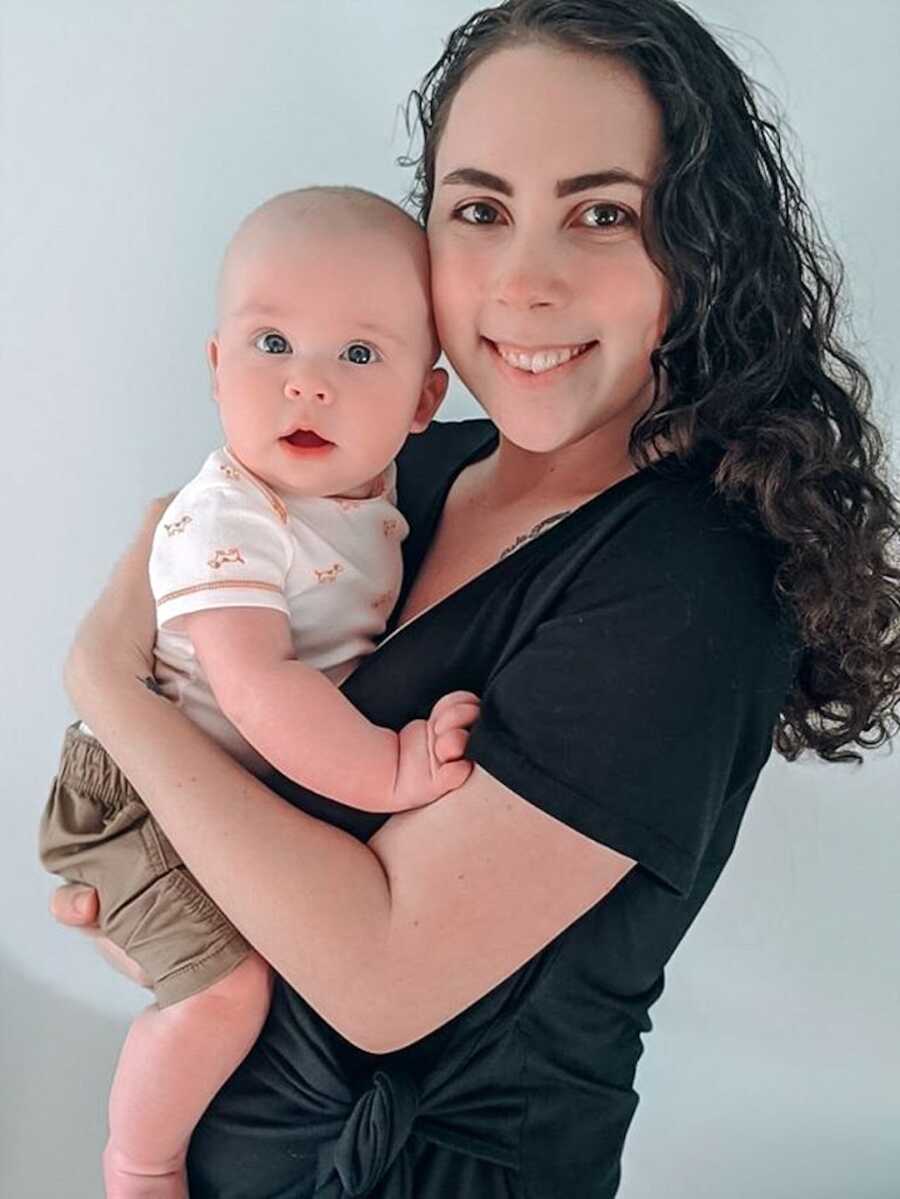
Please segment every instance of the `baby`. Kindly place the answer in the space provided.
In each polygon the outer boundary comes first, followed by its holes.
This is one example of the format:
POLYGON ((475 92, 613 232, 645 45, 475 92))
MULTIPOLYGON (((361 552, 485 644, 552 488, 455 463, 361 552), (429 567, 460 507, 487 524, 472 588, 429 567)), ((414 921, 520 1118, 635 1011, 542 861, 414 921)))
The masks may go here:
MULTIPOLYGON (((149 572, 157 607, 156 678, 161 691, 251 770, 262 776, 273 766, 312 790, 354 807, 390 813, 429 803, 465 782, 472 766, 462 757, 478 699, 465 691, 441 698, 428 716, 395 732, 370 724, 337 689, 382 632, 399 593, 406 522, 395 505, 395 456, 409 432, 425 430, 445 394, 447 373, 434 367, 439 350, 430 314, 427 252, 423 233, 407 214, 379 196, 349 188, 312 188, 276 196, 246 218, 226 251, 219 288, 217 329, 207 348, 225 441, 168 507, 155 533, 149 572)), ((41 857, 48 869, 99 888, 102 931, 141 965, 154 986, 157 1002, 134 1021, 123 1048, 110 1096, 110 1137, 103 1157, 108 1199, 172 1199, 187 1196, 185 1156, 191 1131, 208 1103, 251 1047, 266 1016, 271 972, 199 887, 119 770, 83 725, 67 732, 60 769, 41 824, 41 857), (89 795, 75 786, 75 777, 93 779, 89 795)))

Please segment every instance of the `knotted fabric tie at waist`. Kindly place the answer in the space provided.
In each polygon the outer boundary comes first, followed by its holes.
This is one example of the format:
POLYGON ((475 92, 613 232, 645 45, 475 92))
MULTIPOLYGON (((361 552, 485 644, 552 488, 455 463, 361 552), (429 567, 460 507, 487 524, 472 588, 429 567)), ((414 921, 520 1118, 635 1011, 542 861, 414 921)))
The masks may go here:
POLYGON ((488 1085, 483 1078, 476 1078, 472 1065, 465 1075, 434 1081, 423 1091, 415 1079, 399 1068, 375 1070, 370 1085, 348 1108, 335 1139, 320 1146, 316 1195, 324 1199, 367 1196, 382 1180, 403 1152, 411 1136, 508 1169, 518 1169, 518 1131, 521 1119, 521 1098, 488 1085))
POLYGON ((387 1171, 405 1144, 419 1109, 420 1093, 415 1080, 403 1072, 376 1071, 373 1076, 373 1085, 362 1094, 355 1103, 334 1146, 333 1163, 347 1196, 365 1195, 387 1171))

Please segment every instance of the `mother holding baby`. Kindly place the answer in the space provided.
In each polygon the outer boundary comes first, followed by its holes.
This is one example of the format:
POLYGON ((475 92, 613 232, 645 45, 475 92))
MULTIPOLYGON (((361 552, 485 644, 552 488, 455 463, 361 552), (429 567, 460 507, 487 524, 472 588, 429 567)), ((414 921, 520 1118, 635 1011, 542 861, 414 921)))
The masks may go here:
MULTIPOLYGON (((151 672, 154 616, 145 573, 156 507, 80 630, 67 664, 67 686, 79 711, 142 796, 201 885, 278 973, 269 1018, 255 1047, 212 1103, 193 1138, 189 1166, 192 1199, 372 1196, 384 1199, 612 1198, 618 1189, 623 1142, 636 1106, 634 1073, 666 964, 728 861, 754 784, 772 749, 839 761, 895 732, 900 684, 900 579, 888 556, 899 528, 861 366, 834 340, 835 285, 775 129, 759 115, 747 79, 703 27, 673 0, 507 0, 460 25, 415 97, 425 140, 414 193, 430 246, 434 316, 444 352, 489 419, 438 424, 410 439, 398 458, 399 506, 408 520, 403 587, 383 642, 342 686, 369 721, 397 730, 455 689, 478 693, 482 708, 467 745, 473 774, 444 800, 391 816, 345 808, 286 781, 269 790, 141 681, 151 672)), ((58 917, 79 924, 73 900, 93 895, 64 887, 55 897, 58 917)))

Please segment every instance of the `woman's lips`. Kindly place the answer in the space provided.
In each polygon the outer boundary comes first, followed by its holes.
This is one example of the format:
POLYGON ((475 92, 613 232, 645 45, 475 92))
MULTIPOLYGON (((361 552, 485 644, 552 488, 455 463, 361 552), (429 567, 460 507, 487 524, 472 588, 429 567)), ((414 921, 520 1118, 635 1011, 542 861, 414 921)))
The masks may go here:
POLYGON ((552 346, 529 348, 515 346, 505 343, 498 343, 488 338, 484 338, 492 353, 492 357, 505 375, 527 385, 538 385, 545 380, 554 379, 576 367, 577 363, 588 355, 599 342, 595 340, 563 346, 552 346))

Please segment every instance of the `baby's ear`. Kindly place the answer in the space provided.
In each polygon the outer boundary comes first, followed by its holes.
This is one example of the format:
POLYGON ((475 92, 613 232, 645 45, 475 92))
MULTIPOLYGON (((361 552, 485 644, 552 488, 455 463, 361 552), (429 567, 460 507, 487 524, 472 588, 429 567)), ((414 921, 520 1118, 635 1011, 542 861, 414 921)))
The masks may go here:
POLYGON ((213 392, 213 398, 217 400, 218 392, 217 374, 219 359, 219 345, 216 337, 214 336, 209 339, 206 348, 207 357, 210 369, 213 392))
POLYGON ((445 396, 448 388, 449 378, 447 371, 442 368, 432 368, 422 390, 417 408, 412 422, 410 431, 416 433, 424 431, 429 425, 445 396))

